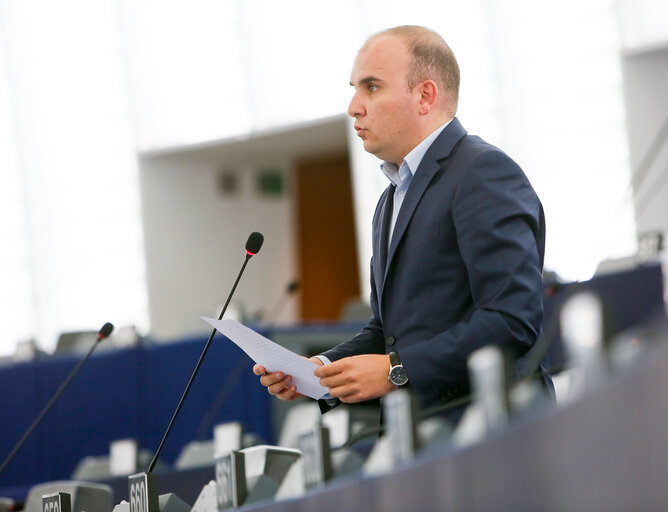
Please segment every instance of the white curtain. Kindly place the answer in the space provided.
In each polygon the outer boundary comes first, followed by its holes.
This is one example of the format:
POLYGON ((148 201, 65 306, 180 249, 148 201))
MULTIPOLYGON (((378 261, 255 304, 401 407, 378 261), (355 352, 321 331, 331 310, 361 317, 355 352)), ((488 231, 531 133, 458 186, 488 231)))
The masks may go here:
POLYGON ((32 337, 34 316, 32 308, 31 283, 23 199, 13 104, 9 85, 7 65, 5 59, 5 35, 2 24, 0 24, 0 284, 0 318, 3 318, 3 327, 0 331, 0 356, 12 350, 17 340, 27 340, 32 337))
POLYGON ((3 248, 13 256, 0 267, 1 282, 14 282, 13 290, 3 289, 3 298, 10 306, 3 308, 2 351, 10 353, 17 338, 36 337, 45 349, 52 349, 60 332, 85 329, 97 330, 105 321, 144 328, 147 314, 137 168, 116 5, 113 1, 66 0, 58 2, 23 0, 0 2, 3 65, 0 81, 3 85, 1 146, 11 165, 2 168, 3 181, 11 182, 11 191, 18 200, 3 202, 3 248))
MULTIPOLYGON (((425 24, 439 31, 456 51, 463 72, 459 116, 466 128, 504 149, 524 167, 545 205, 548 225, 547 267, 570 279, 587 279, 601 259, 629 254, 635 247, 619 57, 620 49, 613 0, 566 0, 558 3, 527 0, 429 0, 416 4, 403 1, 343 0, 339 2, 254 0, 0 0, 0 233, 4 248, 0 257, 0 298, 7 320, 0 334, 0 353, 12 350, 15 340, 35 336, 49 350, 60 331, 96 327, 106 320, 148 328, 140 205, 136 153, 237 136, 345 112, 350 95, 349 74, 356 50, 369 33, 396 24, 425 24)), ((353 139, 353 164, 363 285, 367 283, 370 213, 384 184, 373 158, 361 153, 359 141, 353 139)))
POLYGON ((494 82, 497 92, 497 118, 502 130, 497 140, 500 146, 518 160, 528 174, 544 204, 547 221, 547 245, 545 266, 569 279, 585 279, 590 278, 599 262, 605 259, 632 255, 636 248, 635 227, 630 180, 621 69, 621 45, 614 2, 610 0, 570 0, 551 2, 487 0, 494 82))

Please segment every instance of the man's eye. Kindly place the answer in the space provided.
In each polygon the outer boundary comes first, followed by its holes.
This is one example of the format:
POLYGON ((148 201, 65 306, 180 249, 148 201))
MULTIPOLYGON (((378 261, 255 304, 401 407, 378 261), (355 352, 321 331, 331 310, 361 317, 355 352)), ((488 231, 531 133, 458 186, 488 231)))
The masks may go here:
POLYGON ((368 90, 369 92, 373 92, 377 90, 378 90, 378 86, 374 84, 369 84, 368 86, 368 90))

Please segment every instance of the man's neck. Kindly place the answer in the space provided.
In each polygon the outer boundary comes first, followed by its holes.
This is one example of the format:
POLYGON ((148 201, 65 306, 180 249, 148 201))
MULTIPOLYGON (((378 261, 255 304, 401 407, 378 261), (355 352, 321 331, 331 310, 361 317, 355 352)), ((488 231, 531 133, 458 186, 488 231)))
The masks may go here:
MULTIPOLYGON (((412 147, 407 154, 415 148, 420 144, 436 130, 453 119, 454 116, 450 116, 445 114, 443 114, 436 117, 429 119, 429 121, 424 124, 420 131, 420 134, 416 143, 412 147)), ((401 161, 397 164, 400 165, 401 161)))
POLYGON ((410 149, 398 162, 394 162, 397 166, 397 168, 401 166, 401 164, 407 155, 412 151, 418 146, 428 137, 436 130, 445 124, 450 122, 455 116, 442 115, 436 118, 431 119, 429 123, 426 123, 420 131, 420 135, 416 139, 416 141, 410 149))
POLYGON ((425 124, 424 128, 422 131, 423 135, 420 140, 420 142, 426 138, 437 129, 452 120, 454 116, 447 114, 442 114, 438 116, 433 118, 429 122, 425 124))
POLYGON ((435 140, 445 128, 454 118, 451 118, 436 127, 430 132, 425 135, 402 159, 400 162, 392 162, 390 167, 386 168, 391 172, 392 170, 397 171, 400 167, 405 160, 412 172, 416 172, 417 166, 428 149, 435 140))

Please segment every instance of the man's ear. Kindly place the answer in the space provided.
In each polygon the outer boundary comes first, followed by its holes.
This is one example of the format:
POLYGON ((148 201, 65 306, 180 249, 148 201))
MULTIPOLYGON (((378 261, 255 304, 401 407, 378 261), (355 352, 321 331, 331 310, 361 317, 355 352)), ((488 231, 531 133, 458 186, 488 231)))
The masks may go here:
POLYGON ((428 114, 436 105, 436 101, 440 93, 437 84, 431 80, 426 80, 416 86, 416 92, 420 94, 418 106, 419 112, 422 115, 428 114))

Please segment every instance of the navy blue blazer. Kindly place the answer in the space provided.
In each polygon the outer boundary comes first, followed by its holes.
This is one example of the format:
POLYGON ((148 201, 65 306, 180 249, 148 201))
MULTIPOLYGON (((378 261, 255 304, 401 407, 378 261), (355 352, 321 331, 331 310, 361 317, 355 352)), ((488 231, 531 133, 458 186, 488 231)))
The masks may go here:
POLYGON ((373 219, 373 254, 371 264, 371 304, 373 315, 367 325, 351 340, 342 343, 322 354, 333 361, 357 354, 398 352, 410 379, 409 386, 427 408, 462 394, 468 383, 467 359, 474 350, 491 343, 510 349, 519 357, 526 353, 537 339, 543 316, 542 293, 542 272, 545 238, 545 227, 541 203, 521 168, 502 151, 467 132, 455 117, 428 150, 415 173, 398 215, 390 247, 386 249, 394 186, 388 186, 379 200, 373 219))

